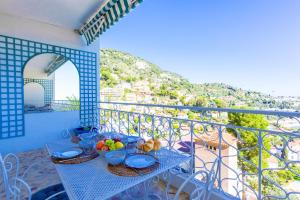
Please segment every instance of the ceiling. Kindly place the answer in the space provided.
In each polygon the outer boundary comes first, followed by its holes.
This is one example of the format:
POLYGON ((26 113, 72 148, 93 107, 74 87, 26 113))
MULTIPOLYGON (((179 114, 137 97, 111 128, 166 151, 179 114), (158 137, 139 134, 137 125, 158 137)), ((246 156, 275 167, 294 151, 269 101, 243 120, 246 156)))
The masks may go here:
POLYGON ((46 53, 45 54, 41 54, 37 56, 36 56, 28 61, 24 69, 24 78, 46 79, 50 78, 51 80, 52 78, 53 77, 48 77, 46 72, 45 71, 49 65, 55 58, 57 56, 56 54, 46 53))
POLYGON ((102 5, 105 0, 0 0, 0 14, 12 15, 14 16, 26 18, 58 26, 74 29, 80 28, 83 23, 102 5))

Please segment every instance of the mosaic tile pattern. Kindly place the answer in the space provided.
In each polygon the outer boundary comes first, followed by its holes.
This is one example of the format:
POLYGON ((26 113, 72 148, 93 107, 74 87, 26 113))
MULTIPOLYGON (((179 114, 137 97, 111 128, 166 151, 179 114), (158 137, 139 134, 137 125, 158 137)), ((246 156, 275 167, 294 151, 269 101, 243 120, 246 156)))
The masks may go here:
POLYGON ((50 104, 54 98, 54 82, 53 80, 43 79, 38 79, 24 78, 24 85, 25 85, 29 83, 37 83, 44 87, 44 104, 50 104))
POLYGON ((97 92, 97 54, 92 52, 88 52, 42 43, 16 38, 0 35, 0 117, 0 139, 10 138, 24 136, 24 116, 23 101, 24 97, 23 86, 23 77, 22 75, 24 67, 31 58, 42 53, 54 53, 64 56, 74 64, 78 70, 80 79, 80 92, 81 108, 80 112, 81 124, 85 126, 90 125, 95 125, 97 117, 97 92))

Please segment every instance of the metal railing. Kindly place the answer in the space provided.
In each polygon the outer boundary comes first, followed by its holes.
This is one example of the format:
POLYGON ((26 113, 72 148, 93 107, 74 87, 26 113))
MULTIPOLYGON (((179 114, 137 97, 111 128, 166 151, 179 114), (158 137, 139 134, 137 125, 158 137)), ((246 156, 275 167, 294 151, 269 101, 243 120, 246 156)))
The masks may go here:
POLYGON ((80 110, 80 102, 78 101, 61 100, 60 100, 55 100, 51 102, 51 107, 52 107, 54 111, 71 111, 80 110))
POLYGON ((79 110, 80 108, 80 103, 76 101, 62 100, 54 100, 48 103, 42 104, 39 102, 31 102, 31 104, 25 104, 24 107, 24 112, 27 113, 38 113, 51 112, 60 111, 58 112, 65 111, 72 111, 79 110))
MULTIPOLYGON (((272 111, 241 109, 213 108, 205 108, 186 106, 174 106, 109 102, 101 102, 99 105, 101 132, 116 132, 131 135, 137 135, 146 139, 155 137, 159 137, 163 145, 175 151, 192 156, 192 160, 189 165, 181 166, 187 173, 194 173, 200 170, 205 170, 209 171, 215 159, 219 159, 219 172, 215 187, 217 191, 227 195, 243 199, 300 199, 300 187, 296 186, 300 184, 300 137, 299 133, 300 123, 300 113, 296 112, 272 111)), ((197 178, 201 180, 202 176, 197 178)))

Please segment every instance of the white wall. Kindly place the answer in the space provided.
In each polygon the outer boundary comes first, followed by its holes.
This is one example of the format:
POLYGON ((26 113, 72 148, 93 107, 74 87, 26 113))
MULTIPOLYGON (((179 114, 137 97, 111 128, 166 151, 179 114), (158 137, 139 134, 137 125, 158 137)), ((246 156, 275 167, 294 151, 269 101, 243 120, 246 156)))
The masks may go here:
POLYGON ((70 29, 40 22, 18 17, 2 14, 0 14, 0 34, 25 39, 27 39, 40 42, 44 42, 50 44, 66 47, 84 50, 88 51, 99 52, 99 40, 94 42, 91 46, 86 46, 84 42, 78 34, 73 31, 75 30, 70 29))
MULTIPOLYGON (((79 114, 77 110, 73 112, 63 112, 43 113, 25 114, 25 136, 22 137, 0 140, 0 153, 11 152, 16 152, 33 149, 44 146, 48 142, 55 141, 59 139, 61 131, 66 128, 75 127, 79 126, 79 114)), ((99 39, 89 46, 86 45, 80 36, 71 29, 66 28, 19 17, 9 16, 11 15, 0 14, 0 34, 3 35, 45 43, 65 47, 86 51, 97 53, 98 57, 100 48, 99 39)), ((99 89, 100 74, 97 73, 97 84, 99 89)), ((97 59, 97 66, 99 66, 99 59, 97 59)), ((97 72, 99 72, 99 67, 97 67, 97 72)), ((99 91, 97 97, 99 98, 99 91)))
POLYGON ((37 83, 29 83, 25 85, 24 86, 24 104, 27 105, 33 105, 39 107, 44 106, 44 90, 43 86, 37 83))
POLYGON ((79 111, 69 111, 67 112, 57 112, 39 113, 25 114, 25 137, 9 138, 11 139, 0 140, 0 153, 3 154, 10 153, 8 152, 14 153, 26 151, 43 147, 48 143, 54 142, 62 139, 62 131, 67 128, 75 128, 79 126, 79 111))

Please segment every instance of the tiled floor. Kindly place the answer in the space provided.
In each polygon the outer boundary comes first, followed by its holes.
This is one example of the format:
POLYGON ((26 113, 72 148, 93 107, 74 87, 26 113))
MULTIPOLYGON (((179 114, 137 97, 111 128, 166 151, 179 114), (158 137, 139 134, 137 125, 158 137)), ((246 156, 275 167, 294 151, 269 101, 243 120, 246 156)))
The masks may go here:
MULTIPOLYGON (((36 150, 17 154, 20 160, 20 174, 23 174, 25 170, 33 164, 34 164, 30 169, 24 179, 31 187, 33 193, 34 193, 40 190, 56 184, 61 183, 58 175, 56 172, 54 164, 50 162, 48 152, 44 149, 38 149, 36 150)), ((161 199, 166 199, 164 196, 164 183, 161 183, 152 188, 153 193, 161 197, 161 199)), ((114 200, 129 200, 125 192, 117 196, 111 199, 114 200)), ((3 189, 4 188, 0 187, 0 199, 4 199, 4 194, 3 189)), ((181 194, 181 200, 188 199, 188 196, 185 194, 181 194)), ((174 187, 172 193, 176 194, 176 189, 174 187)), ((157 199, 154 195, 151 199, 155 200, 157 199)), ((134 191, 139 191, 143 191, 142 189, 138 189, 134 191)), ((0 179, 0 185, 4 186, 1 183, 2 179, 0 179)), ((138 197, 134 197, 134 199, 138 199, 138 197)))
MULTIPOLYGON (((60 183, 60 180, 56 172, 54 165, 49 160, 48 154, 46 150, 44 149, 39 149, 31 151, 17 154, 18 158, 19 156, 20 165, 20 169, 19 174, 22 176, 27 168, 28 170, 25 176, 24 175, 24 180, 28 183, 31 188, 33 193, 37 192, 39 190, 47 187, 53 185, 60 183)), ((4 195, 3 188, 2 186, 0 189, 0 199, 4 199, 4 195)), ((2 176, 0 179, 1 179, 2 182, 2 176)))

